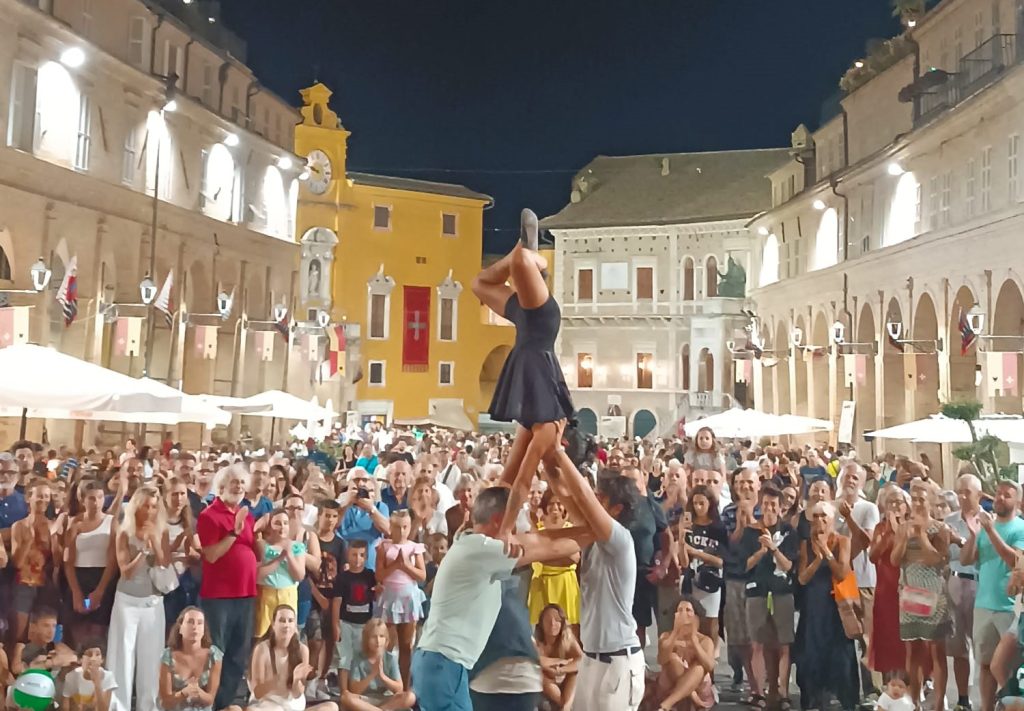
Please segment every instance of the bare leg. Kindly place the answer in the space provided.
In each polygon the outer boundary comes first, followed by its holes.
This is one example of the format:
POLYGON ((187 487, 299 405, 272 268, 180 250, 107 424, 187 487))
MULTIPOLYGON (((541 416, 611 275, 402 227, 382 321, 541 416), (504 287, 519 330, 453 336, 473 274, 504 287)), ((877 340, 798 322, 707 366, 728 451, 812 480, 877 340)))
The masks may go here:
POLYGON ((766 652, 764 645, 754 642, 750 645, 750 654, 749 659, 750 663, 749 676, 751 693, 759 696, 763 696, 766 690, 767 684, 767 663, 766 652))
POLYGON ((997 688, 1006 685, 1012 671, 1017 668, 1019 656, 1019 644, 1015 635, 1005 634, 1000 640, 995 651, 989 668, 994 679, 997 688))
POLYGON ((501 475, 501 482, 511 487, 514 483, 519 472, 528 447, 533 435, 532 431, 518 424, 516 424, 516 434, 511 447, 501 475))
POLYGON ((688 699, 700 686, 706 674, 703 667, 697 665, 685 669, 684 673, 678 678, 673 689, 667 696, 663 698, 660 704, 660 708, 667 709, 671 709, 685 699, 688 699))
POLYGON ((504 309, 509 297, 515 292, 506 282, 510 279, 511 271, 511 264, 515 250, 498 261, 481 271, 472 283, 472 289, 477 298, 499 316, 504 317, 504 309))
POLYGON ((404 688, 410 689, 410 678, 411 658, 415 639, 416 627, 415 623, 405 623, 396 625, 398 637, 399 660, 399 664, 404 688))
POLYGON ((549 678, 545 678, 543 681, 543 688, 542 692, 544 697, 550 701, 557 708, 562 708, 562 693, 560 688, 554 681, 549 678))
POLYGON ((953 657, 953 671, 956 682, 958 696, 962 697, 969 695, 969 686, 971 669, 969 657, 953 657))
POLYGON ((508 503, 502 523, 501 530, 503 538, 511 534, 520 511, 528 497, 531 484, 543 455, 556 447, 557 427, 554 422, 534 424, 532 428, 532 436, 510 493, 508 503))
POLYGON ((979 671, 979 678, 981 690, 981 707, 982 711, 993 711, 995 704, 995 699, 997 691, 997 681, 993 674, 993 667, 986 665, 982 665, 979 671))
POLYGON ((518 245, 511 253, 511 276, 519 301, 520 306, 525 309, 536 309, 545 304, 550 296, 546 283, 542 274, 542 270, 546 265, 546 261, 539 255, 518 245))
POLYGON ((782 698, 788 698, 790 686, 791 666, 791 647, 787 645, 779 648, 778 663, 778 673, 777 677, 779 686, 779 692, 782 698))
POLYGON ((381 711, 394 711, 398 709, 405 709, 412 708, 416 702, 415 694, 411 691, 406 690, 392 696, 380 706, 381 711))
POLYGON ((565 708, 571 709, 573 705, 577 680, 577 673, 567 674, 562 684, 561 691, 564 709, 565 708))
POLYGON ((327 701, 329 702, 324 702, 311 706, 307 706, 306 711, 339 711, 338 703, 327 701))
POLYGON ((932 676, 934 685, 933 711, 945 711, 945 701, 947 677, 948 673, 945 645, 944 641, 935 641, 925 644, 930 649, 932 664, 932 676))

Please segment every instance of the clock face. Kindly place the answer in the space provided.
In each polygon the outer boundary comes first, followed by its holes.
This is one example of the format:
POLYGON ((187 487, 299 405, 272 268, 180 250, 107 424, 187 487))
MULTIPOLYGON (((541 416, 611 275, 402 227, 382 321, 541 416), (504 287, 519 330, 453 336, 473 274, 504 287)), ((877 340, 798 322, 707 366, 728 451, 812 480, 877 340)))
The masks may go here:
POLYGON ((309 178, 307 182, 308 187, 314 194, 321 195, 325 193, 329 187, 333 177, 332 166, 330 159, 327 154, 322 151, 317 149, 310 152, 307 157, 307 165, 310 172, 309 178))

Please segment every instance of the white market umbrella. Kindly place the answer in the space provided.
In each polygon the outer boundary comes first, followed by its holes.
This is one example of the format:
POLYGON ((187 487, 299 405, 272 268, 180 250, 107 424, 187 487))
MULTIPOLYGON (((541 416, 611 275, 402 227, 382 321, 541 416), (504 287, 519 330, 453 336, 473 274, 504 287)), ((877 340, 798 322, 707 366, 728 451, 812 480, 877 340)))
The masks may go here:
POLYGON ((684 426, 685 435, 692 437, 703 427, 710 427, 717 438, 753 438, 772 435, 791 435, 831 431, 833 426, 830 421, 792 415, 777 415, 750 409, 735 408, 704 418, 687 422, 684 426))
MULTIPOLYGON (((972 441, 969 427, 965 421, 938 414, 926 418, 871 432, 869 436, 878 438, 904 440, 926 443, 948 444, 953 443, 964 443, 972 441)), ((1011 443, 1024 443, 1024 418, 1017 416, 991 416, 981 418, 973 422, 976 433, 979 437, 989 434, 1011 443)))
POLYGON ((226 396, 219 396, 204 394, 196 396, 208 404, 231 413, 246 415, 267 411, 271 409, 271 405, 267 404, 252 404, 245 398, 226 396))
POLYGON ((443 402, 432 403, 430 412, 426 418, 396 420, 394 424, 401 426, 414 426, 418 427, 431 426, 447 429, 468 432, 472 432, 475 428, 462 407, 456 402, 443 402))
POLYGON ((155 392, 136 379, 50 348, 29 344, 18 344, 0 349, 0 416, 24 416, 36 418, 71 419, 87 419, 136 422, 150 421, 150 413, 181 413, 182 394, 176 391, 172 394, 155 392))
POLYGON ((163 424, 179 424, 185 422, 195 422, 205 424, 209 426, 230 424, 231 413, 212 405, 201 397, 184 393, 162 382, 148 378, 139 378, 139 382, 153 394, 170 396, 177 395, 181 397, 180 413, 148 413, 148 422, 163 424))
POLYGON ((306 421, 313 420, 329 420, 338 417, 338 413, 334 411, 318 405, 315 397, 309 401, 279 390, 270 390, 244 399, 247 405, 270 408, 246 414, 259 417, 306 421))

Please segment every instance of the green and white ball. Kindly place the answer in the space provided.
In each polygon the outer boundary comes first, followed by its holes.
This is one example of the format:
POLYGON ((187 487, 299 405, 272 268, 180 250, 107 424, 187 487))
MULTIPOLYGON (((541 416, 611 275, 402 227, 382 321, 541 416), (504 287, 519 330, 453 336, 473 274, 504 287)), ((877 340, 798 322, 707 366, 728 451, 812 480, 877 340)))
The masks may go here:
POLYGON ((43 711, 51 707, 56 691, 54 681, 51 675, 47 671, 36 669, 30 669, 18 677, 13 687, 13 700, 16 706, 21 709, 28 709, 34 711, 43 711))

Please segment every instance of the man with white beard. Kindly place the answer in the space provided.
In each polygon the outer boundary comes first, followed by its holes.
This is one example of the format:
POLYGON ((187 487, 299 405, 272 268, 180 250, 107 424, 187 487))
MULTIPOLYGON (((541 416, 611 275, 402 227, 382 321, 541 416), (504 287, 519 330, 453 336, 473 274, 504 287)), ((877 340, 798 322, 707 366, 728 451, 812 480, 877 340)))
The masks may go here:
POLYGON ((235 464, 219 471, 214 487, 217 497, 199 516, 196 529, 202 548, 202 581, 200 589, 200 605, 204 612, 213 643, 224 652, 221 681, 214 707, 224 708, 234 703, 250 658, 257 591, 257 559, 255 551, 254 519, 248 515, 248 508, 241 505, 248 486, 248 471, 243 464, 235 464))

